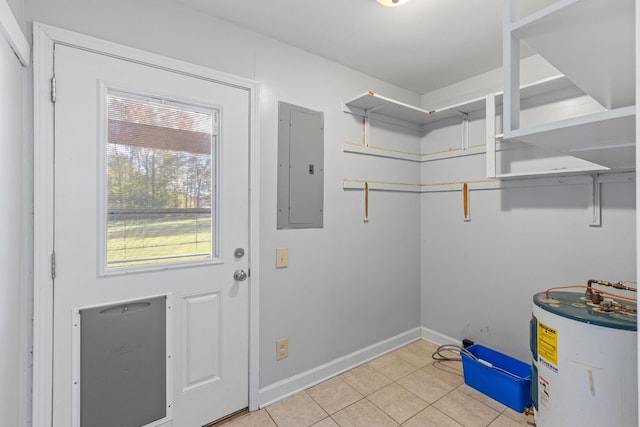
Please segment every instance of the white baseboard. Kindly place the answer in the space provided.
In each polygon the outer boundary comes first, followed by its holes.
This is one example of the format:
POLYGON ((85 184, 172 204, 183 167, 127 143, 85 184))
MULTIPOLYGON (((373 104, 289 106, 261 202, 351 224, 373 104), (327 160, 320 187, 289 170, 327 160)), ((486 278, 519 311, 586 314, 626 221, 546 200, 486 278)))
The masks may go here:
POLYGON ((461 346, 462 344, 461 340, 456 339, 443 334, 433 330, 421 326, 421 337, 435 344, 439 345, 452 344, 456 345, 461 346))
POLYGON ((322 365, 260 389, 258 393, 258 403, 261 408, 326 380, 386 353, 424 337, 424 328, 418 327, 395 336, 322 365))

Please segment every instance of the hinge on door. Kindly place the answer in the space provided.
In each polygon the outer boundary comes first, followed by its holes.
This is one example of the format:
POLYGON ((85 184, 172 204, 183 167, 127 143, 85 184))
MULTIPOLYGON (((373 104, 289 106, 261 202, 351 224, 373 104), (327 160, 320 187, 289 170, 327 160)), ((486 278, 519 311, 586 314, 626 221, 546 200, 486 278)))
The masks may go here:
POLYGON ((52 252, 51 257, 51 278, 52 280, 55 279, 56 272, 55 253, 56 252, 52 252))
POLYGON ((55 76, 52 76, 51 81, 51 102, 54 103, 56 102, 56 80, 55 76))

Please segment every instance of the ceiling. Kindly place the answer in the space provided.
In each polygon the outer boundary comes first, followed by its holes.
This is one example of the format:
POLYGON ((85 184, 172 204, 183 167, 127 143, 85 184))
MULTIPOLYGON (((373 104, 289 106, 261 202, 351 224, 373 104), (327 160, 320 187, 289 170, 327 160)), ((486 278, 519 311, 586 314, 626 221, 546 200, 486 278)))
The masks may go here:
POLYGON ((420 94, 425 93, 502 66, 502 0, 411 0, 401 7, 385 7, 371 0, 177 0, 205 13, 228 21, 404 88, 420 94))

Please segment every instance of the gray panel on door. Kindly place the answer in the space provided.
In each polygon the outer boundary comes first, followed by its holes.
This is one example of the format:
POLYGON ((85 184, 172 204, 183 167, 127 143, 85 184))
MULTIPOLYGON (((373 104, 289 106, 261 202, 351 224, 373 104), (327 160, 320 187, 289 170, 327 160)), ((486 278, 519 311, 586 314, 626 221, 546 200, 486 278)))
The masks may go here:
POLYGON ((118 304, 80 310, 80 412, 81 426, 101 427, 126 426, 141 426, 165 417, 167 405, 166 398, 166 295, 118 304))
POLYGON ((296 228, 323 228, 324 127, 324 117, 323 113, 279 101, 278 158, 278 200, 277 229, 296 228))

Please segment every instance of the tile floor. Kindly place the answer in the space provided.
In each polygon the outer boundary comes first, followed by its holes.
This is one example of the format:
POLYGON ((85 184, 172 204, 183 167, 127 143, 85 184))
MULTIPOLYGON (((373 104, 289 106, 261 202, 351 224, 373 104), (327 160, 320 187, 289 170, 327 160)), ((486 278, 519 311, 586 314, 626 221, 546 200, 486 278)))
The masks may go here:
POLYGON ((533 417, 518 413, 464 384, 461 362, 448 362, 434 361, 431 356, 438 346, 424 340, 419 340, 260 410, 230 421, 223 427, 375 427, 382 426, 428 427, 471 426, 510 427, 534 426, 533 417))

